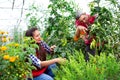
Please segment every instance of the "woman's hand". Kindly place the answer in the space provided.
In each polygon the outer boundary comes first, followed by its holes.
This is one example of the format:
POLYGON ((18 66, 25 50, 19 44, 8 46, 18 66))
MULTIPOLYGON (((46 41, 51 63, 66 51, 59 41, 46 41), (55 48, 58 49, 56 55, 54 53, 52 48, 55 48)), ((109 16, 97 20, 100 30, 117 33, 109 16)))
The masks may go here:
POLYGON ((59 64, 64 64, 66 62, 66 58, 56 58, 56 62, 59 64))
POLYGON ((85 27, 83 26, 82 26, 78 26, 78 31, 81 33, 78 33, 83 35, 87 33, 85 32, 89 30, 85 27))
POLYGON ((57 46, 55 45, 54 45, 50 47, 50 50, 53 51, 55 50, 53 49, 57 46))
POLYGON ((78 26, 78 29, 83 31, 87 31, 88 29, 86 27, 82 26, 78 26))

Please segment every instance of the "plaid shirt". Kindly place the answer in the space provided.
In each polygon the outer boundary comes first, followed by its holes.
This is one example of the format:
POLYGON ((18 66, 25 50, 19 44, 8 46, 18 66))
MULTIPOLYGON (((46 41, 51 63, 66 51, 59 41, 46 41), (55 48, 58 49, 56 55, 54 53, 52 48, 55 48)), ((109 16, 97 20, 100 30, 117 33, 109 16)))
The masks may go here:
POLYGON ((49 53, 51 53, 50 47, 44 42, 42 41, 41 40, 40 45, 49 53))
MULTIPOLYGON (((41 68, 41 66, 40 61, 41 63, 40 59, 38 59, 35 55, 31 54, 29 56, 32 61, 33 65, 37 66, 37 67, 41 68)), ((50 48, 45 42, 41 41, 40 44, 49 54, 51 52, 50 48)))

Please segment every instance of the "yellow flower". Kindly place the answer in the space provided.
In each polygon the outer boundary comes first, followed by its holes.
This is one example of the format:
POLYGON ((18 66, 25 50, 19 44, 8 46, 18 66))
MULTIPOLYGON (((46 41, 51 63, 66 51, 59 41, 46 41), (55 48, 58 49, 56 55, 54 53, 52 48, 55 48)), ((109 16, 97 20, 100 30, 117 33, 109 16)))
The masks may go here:
POLYGON ((9 38, 8 36, 8 41, 11 40, 10 36, 9 38))
POLYGON ((13 68, 13 66, 10 66, 10 68, 13 68))
POLYGON ((6 38, 7 37, 3 35, 2 38, 6 38))
POLYGON ((4 34, 5 32, 4 31, 0 31, 0 34, 4 34))
POLYGON ((12 56, 14 57, 10 57, 9 60, 11 62, 15 62, 16 58, 17 57, 12 56))
POLYGON ((7 50, 7 47, 6 46, 2 46, 1 49, 3 51, 7 50))
POLYGON ((13 46, 18 47, 20 45, 17 43, 13 46))
POLYGON ((3 58, 5 60, 7 60, 11 57, 8 55, 4 55, 3 58))
POLYGON ((2 38, 2 42, 7 42, 7 38, 2 38))
POLYGON ((17 54, 16 59, 19 59, 19 55, 18 56, 17 54))
POLYGON ((5 34, 8 34, 8 32, 5 32, 5 34))
POLYGON ((0 34, 2 34, 2 32, 4 31, 0 30, 0 34))
POLYGON ((9 33, 1 30, 0 29, 0 34, 4 35, 2 34, 7 34, 9 33))

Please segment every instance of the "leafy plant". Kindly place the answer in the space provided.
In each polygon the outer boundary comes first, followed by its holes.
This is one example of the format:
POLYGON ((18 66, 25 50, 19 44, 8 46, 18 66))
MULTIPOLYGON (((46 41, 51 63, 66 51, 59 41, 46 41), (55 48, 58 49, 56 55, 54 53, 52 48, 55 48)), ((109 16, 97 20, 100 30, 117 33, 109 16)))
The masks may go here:
POLYGON ((40 17, 37 16, 39 16, 38 12, 39 14, 39 7, 38 7, 34 4, 33 4, 29 7, 29 11, 26 15, 26 19, 28 22, 27 21, 28 29, 29 29, 33 27, 35 27, 39 28, 38 24, 40 21, 40 17))
POLYGON ((120 79, 119 75, 120 76, 120 69, 119 65, 120 67, 120 62, 117 62, 117 59, 113 56, 115 55, 109 54, 107 57, 105 53, 102 53, 99 57, 97 54, 94 58, 91 54, 90 57, 90 61, 88 62, 87 63, 84 59, 83 53, 81 51, 79 52, 75 50, 75 52, 73 53, 69 53, 68 51, 67 56, 68 56, 68 60, 65 64, 65 65, 59 67, 59 71, 55 73, 57 74, 56 75, 55 79, 58 80, 111 80, 109 79, 114 80, 118 80, 120 79))
POLYGON ((116 17, 120 15, 118 14, 119 12, 118 7, 114 6, 119 4, 116 3, 116 0, 107 0, 111 3, 109 3, 112 7, 101 6, 100 3, 103 1, 99 0, 95 0, 93 1, 89 4, 91 11, 91 15, 93 15, 97 13, 99 14, 97 19, 94 24, 94 26, 93 24, 90 28, 90 32, 91 34, 89 35, 96 35, 96 42, 99 43, 99 47, 96 47, 96 51, 99 50, 100 50, 104 52, 109 53, 113 52, 117 54, 119 53, 119 50, 117 48, 120 46, 118 43, 120 42, 120 36, 118 36, 118 35, 120 31, 119 31, 120 29, 118 25, 119 25, 119 18, 116 17), (116 47, 117 47, 116 49, 114 46, 117 45, 116 47))
POLYGON ((56 54, 60 54, 63 57, 67 57, 66 55, 66 51, 71 51, 71 52, 73 51, 74 53, 73 49, 75 49, 75 48, 79 50, 80 48, 84 48, 84 44, 83 46, 84 42, 83 44, 80 39, 79 42, 74 42, 73 37, 75 33, 75 24, 74 26, 75 19, 76 5, 72 0, 68 2, 67 0, 61 0, 63 1, 55 0, 50 0, 51 3, 48 6, 49 12, 50 10, 50 15, 46 20, 45 22, 47 22, 47 25, 45 26, 46 28, 43 34, 42 35, 45 40, 49 45, 53 44, 57 45, 57 49, 56 47, 55 52, 56 54))
POLYGON ((8 32, 0 30, 0 46, 4 45, 8 42, 10 41, 10 37, 8 36, 8 32))
POLYGON ((8 44, 7 44, 0 46, 0 59, 1 63, 0 64, 0 79, 3 80, 24 80, 29 77, 31 77, 32 79, 31 70, 35 68, 36 67, 34 67, 31 65, 32 63, 28 56, 30 54, 34 54, 35 52, 35 48, 38 46, 34 45, 36 44, 30 45, 30 43, 33 43, 33 39, 32 41, 31 38, 25 38, 24 40, 24 44, 14 43, 16 42, 11 42, 8 44))

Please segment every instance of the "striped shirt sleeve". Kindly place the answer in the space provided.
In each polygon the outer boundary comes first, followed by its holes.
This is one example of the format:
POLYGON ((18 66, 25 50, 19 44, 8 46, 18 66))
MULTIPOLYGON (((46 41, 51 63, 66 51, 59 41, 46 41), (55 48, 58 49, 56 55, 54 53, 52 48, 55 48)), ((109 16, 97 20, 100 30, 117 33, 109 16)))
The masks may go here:
POLYGON ((40 65, 41 62, 35 55, 31 54, 29 56, 32 61, 32 64, 40 68, 41 68, 41 63, 40 65))
POLYGON ((42 40, 40 43, 43 48, 49 53, 51 53, 50 47, 44 42, 42 40))

